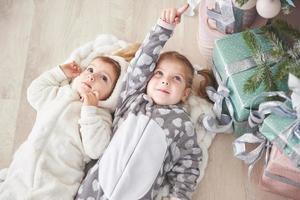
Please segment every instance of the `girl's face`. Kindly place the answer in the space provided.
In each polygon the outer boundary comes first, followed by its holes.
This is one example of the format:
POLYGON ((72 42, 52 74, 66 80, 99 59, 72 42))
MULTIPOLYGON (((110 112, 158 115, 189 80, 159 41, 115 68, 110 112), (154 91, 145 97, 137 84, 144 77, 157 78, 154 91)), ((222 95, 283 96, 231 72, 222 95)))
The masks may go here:
POLYGON ((189 94, 191 89, 187 87, 188 73, 186 67, 179 62, 175 60, 169 59, 163 59, 156 67, 154 74, 148 83, 147 88, 147 93, 153 100, 156 104, 161 105, 173 105, 178 103, 181 101, 185 101, 189 94))
POLYGON ((101 60, 102 59, 96 58, 98 59, 94 59, 80 75, 74 79, 74 85, 80 96, 89 92, 93 92, 93 93, 97 94, 98 100, 103 100, 107 99, 110 95, 118 78, 112 65, 101 60))

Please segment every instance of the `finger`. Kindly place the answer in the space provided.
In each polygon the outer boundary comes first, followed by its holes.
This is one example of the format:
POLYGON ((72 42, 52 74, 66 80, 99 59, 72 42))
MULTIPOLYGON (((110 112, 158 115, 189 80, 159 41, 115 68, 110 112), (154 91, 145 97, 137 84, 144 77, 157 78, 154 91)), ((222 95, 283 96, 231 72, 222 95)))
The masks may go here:
POLYGON ((177 15, 181 16, 179 15, 181 15, 188 9, 189 5, 187 2, 186 4, 185 4, 181 7, 177 9, 177 15))
POLYGON ((97 93, 96 95, 97 91, 92 91, 88 93, 90 101, 91 100, 97 100, 97 93))
POLYGON ((76 74, 81 73, 81 69, 80 66, 75 63, 73 66, 73 69, 76 74))
POLYGON ((176 17, 174 21, 175 24, 179 24, 181 20, 181 18, 177 17, 176 17))
POLYGON ((71 68, 75 68, 76 65, 75 61, 73 61, 69 64, 71 68))
POLYGON ((100 98, 100 93, 97 91, 93 91, 94 94, 97 100, 101 99, 100 98))
POLYGON ((175 22, 176 12, 175 8, 174 10, 173 8, 170 12, 170 22, 173 23, 175 22))
POLYGON ((165 19, 167 20, 165 20, 168 24, 169 22, 169 9, 166 10, 165 19))
POLYGON ((165 20, 165 18, 166 10, 163 10, 161 14, 161 18, 164 22, 165 20))
POLYGON ((87 95, 86 94, 82 94, 81 96, 81 100, 84 101, 86 101, 87 97, 87 95))

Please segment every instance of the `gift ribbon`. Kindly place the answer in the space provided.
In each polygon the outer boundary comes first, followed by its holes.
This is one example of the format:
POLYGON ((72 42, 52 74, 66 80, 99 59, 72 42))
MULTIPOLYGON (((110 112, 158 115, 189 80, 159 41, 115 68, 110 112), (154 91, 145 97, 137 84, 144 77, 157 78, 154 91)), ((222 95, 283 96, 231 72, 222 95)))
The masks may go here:
MULTIPOLYGON (((231 23, 227 24, 228 23, 224 22, 224 17, 222 12, 222 8, 220 8, 219 2, 216 2, 215 5, 215 9, 207 9, 207 14, 208 18, 214 20, 216 23, 216 29, 221 32, 225 34, 238 32, 242 31, 243 23, 243 19, 244 13, 247 11, 238 8, 234 6, 230 5, 228 5, 232 8, 227 10, 232 10, 232 18, 230 15, 231 15, 230 12, 227 14, 225 14, 231 17, 229 17, 227 18, 233 19, 231 23)), ((256 9, 254 8, 253 8, 251 9, 256 9)))
POLYGON ((265 176, 266 176, 270 178, 286 184, 291 185, 295 187, 300 189, 300 182, 297 182, 288 178, 286 178, 286 177, 275 174, 268 171, 266 171, 264 172, 265 176))
MULTIPOLYGON (((252 133, 245 133, 233 142, 233 146, 234 156, 241 160, 242 160, 247 164, 249 165, 248 170, 248 177, 250 177, 253 168, 257 161, 261 158, 264 153, 265 150, 270 151, 271 143, 267 141, 265 137, 261 135, 255 135, 252 133), (253 150, 249 152, 246 151, 246 145, 247 143, 252 144, 258 144, 258 146, 253 150)), ((267 152, 265 159, 267 162, 268 158, 268 154, 267 152)))
POLYGON ((211 132, 217 133, 232 132, 233 115, 234 113, 233 107, 229 98, 229 90, 225 87, 223 85, 219 85, 217 92, 213 87, 207 87, 206 90, 208 97, 214 102, 213 109, 213 110, 216 115, 216 117, 215 117, 208 115, 205 116, 202 121, 204 128, 211 132), (229 111, 230 115, 224 114, 222 114, 222 106, 223 102, 225 102, 229 111))
POLYGON ((187 2, 189 5, 189 7, 188 8, 184 14, 184 15, 189 16, 193 16, 195 15, 195 11, 201 1, 202 0, 187 0, 187 2))
MULTIPOLYGON (((232 63, 227 64, 226 62, 224 65, 225 73, 223 79, 226 82, 229 77, 235 74, 248 70, 252 68, 257 67, 257 64, 251 54, 250 56, 242 60, 236 61, 232 63)), ((271 53, 272 52, 264 52, 262 55, 263 58, 269 62, 271 66, 269 67, 273 67, 276 66, 271 64, 278 63, 278 59, 273 57, 271 53)))
MULTIPOLYGON (((295 97, 292 100, 288 97, 282 92, 265 92, 253 99, 250 109, 250 114, 248 122, 251 127, 255 127, 261 125, 266 115, 272 112, 284 117, 294 118, 297 119, 295 122, 280 133, 278 135, 272 142, 276 144, 280 149, 284 149, 288 142, 293 136, 300 140, 300 120, 296 111, 289 108, 283 102, 277 101, 272 101, 261 103, 257 111, 252 111, 252 106, 258 98, 262 98, 278 96, 284 99, 293 103, 300 100, 300 95, 295 97)), ((233 142, 234 154, 236 157, 242 160, 247 164, 249 164, 248 172, 248 176, 250 176, 251 171, 256 162, 260 159, 263 153, 264 149, 269 147, 268 142, 266 142, 266 138, 260 133, 258 132, 255 134, 251 133, 247 133, 238 138, 233 142), (250 152, 246 152, 245 147, 246 143, 259 143, 258 147, 254 150, 250 152)), ((294 93, 299 94, 300 90, 300 80, 290 74, 289 79, 289 87, 294 93)), ((292 152, 287 156, 296 163, 298 168, 300 167, 300 143, 293 148, 293 152, 292 152)), ((266 158, 265 164, 268 163, 266 158)), ((294 109, 298 109, 295 106, 294 109)))
POLYGON ((285 0, 289 5, 295 7, 295 5, 292 0, 285 0))
POLYGON ((213 110, 214 114, 215 112, 216 117, 209 115, 205 115, 202 121, 204 128, 211 132, 218 133, 232 132, 232 124, 234 120, 234 111, 233 106, 230 99, 229 98, 229 93, 230 93, 229 89, 225 86, 221 80, 219 75, 213 67, 213 72, 215 76, 216 80, 219 85, 217 91, 212 87, 210 86, 206 87, 206 91, 209 98, 213 103, 214 101, 213 110), (224 101, 226 105, 229 112, 229 115, 225 114, 222 113, 223 103, 224 101))
MULTIPOLYGON (((261 133, 258 132, 254 133, 246 133, 241 136, 234 141, 233 144, 234 156, 243 161, 249 165, 248 172, 248 177, 250 177, 253 168, 256 163, 262 156, 265 150, 270 151, 270 143, 261 133), (246 152, 246 148, 245 147, 247 143, 252 144, 259 144, 254 150, 250 152, 246 152)), ((291 115, 288 109, 289 108, 284 106, 283 102, 275 101, 261 103, 257 111, 252 111, 252 105, 254 105, 257 100, 261 98, 272 97, 278 96, 288 100, 289 98, 282 92, 264 92, 253 99, 250 108, 250 114, 248 122, 250 127, 254 128, 262 123, 266 115, 272 112, 276 112, 287 116, 291 115)), ((266 159, 265 163, 267 163, 268 157, 268 153, 266 153, 266 159)))
POLYGON ((235 19, 232 4, 231 0, 216 0, 215 4, 216 6, 216 8, 212 10, 208 9, 207 10, 207 16, 212 19, 216 21, 217 29, 224 33, 226 33, 227 26, 235 22, 235 19))

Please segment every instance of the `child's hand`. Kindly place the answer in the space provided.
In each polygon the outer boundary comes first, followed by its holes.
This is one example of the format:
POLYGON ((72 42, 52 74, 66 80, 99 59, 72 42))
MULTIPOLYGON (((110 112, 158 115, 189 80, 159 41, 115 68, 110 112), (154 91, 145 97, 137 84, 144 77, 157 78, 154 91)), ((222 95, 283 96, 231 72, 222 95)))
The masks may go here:
POLYGON ((93 106, 97 106, 98 105, 98 101, 99 93, 95 91, 91 92, 90 92, 82 95, 83 103, 83 105, 93 106))
POLYGON ((181 19, 181 15, 186 11, 189 6, 189 4, 186 4, 181 7, 177 9, 175 8, 164 9, 161 14, 161 19, 166 22, 170 24, 174 24, 175 25, 180 23, 181 19))
POLYGON ((60 66, 62 70, 66 76, 67 78, 71 78, 71 79, 76 77, 81 73, 81 69, 79 65, 74 61, 72 61, 72 62, 61 65, 60 66))

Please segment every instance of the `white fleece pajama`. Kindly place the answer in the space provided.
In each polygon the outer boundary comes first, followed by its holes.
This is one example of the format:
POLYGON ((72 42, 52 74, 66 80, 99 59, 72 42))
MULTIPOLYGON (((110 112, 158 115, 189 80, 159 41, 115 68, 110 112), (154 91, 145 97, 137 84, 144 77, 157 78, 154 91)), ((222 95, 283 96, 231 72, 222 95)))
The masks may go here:
POLYGON ((99 158, 110 139, 112 119, 110 112, 106 109, 102 109, 92 106, 83 106, 76 91, 73 90, 69 84, 62 84, 67 80, 60 67, 55 67, 34 80, 28 89, 28 101, 37 112, 36 120, 32 130, 26 141, 21 145, 15 154, 12 162, 8 169, 7 175, 4 181, 0 183, 0 200, 69 200, 73 199, 76 192, 83 177, 85 164, 92 159, 99 158))

